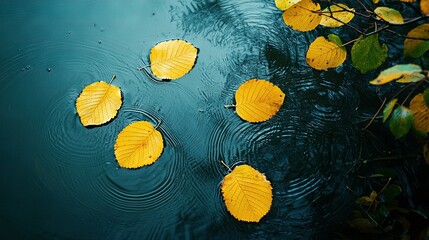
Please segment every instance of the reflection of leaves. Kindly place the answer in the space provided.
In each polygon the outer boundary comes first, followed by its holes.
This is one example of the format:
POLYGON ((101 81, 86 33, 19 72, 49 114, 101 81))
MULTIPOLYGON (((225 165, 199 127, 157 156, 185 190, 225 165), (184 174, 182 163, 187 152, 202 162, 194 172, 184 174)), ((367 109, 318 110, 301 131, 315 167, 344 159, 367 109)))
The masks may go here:
POLYGON ((328 35, 328 40, 321 36, 315 39, 310 45, 306 55, 306 60, 309 65, 314 68, 319 70, 323 70, 329 68, 334 68, 339 66, 345 61, 347 53, 345 49, 342 45, 341 39, 337 36, 333 34, 328 35))
POLYGON ((286 10, 283 14, 283 19, 285 23, 293 29, 304 32, 312 30, 316 28, 319 24, 321 20, 321 15, 317 12, 321 10, 319 3, 315 3, 311 0, 302 0, 295 4, 286 10))
POLYGON ((157 78, 164 79, 169 79, 173 80, 182 77, 192 69, 195 63, 197 55, 198 49, 191 44, 185 41, 181 40, 171 40, 156 44, 151 50, 150 57, 150 66, 153 73, 157 78))
POLYGON ((156 130, 148 121, 139 121, 130 124, 121 131, 116 140, 114 147, 115 156, 120 166, 126 168, 136 168, 154 163, 160 156, 164 147, 161 133, 156 130))
POLYGON ((402 137, 406 135, 408 133, 412 126, 413 122, 413 112, 409 109, 403 106, 398 106, 393 112, 390 120, 389 127, 389 128, 391 132, 397 139, 402 137))
POLYGON ((236 105, 235 105, 237 114, 243 119, 247 121, 256 123, 259 122, 267 121, 277 113, 282 105, 285 97, 285 95, 280 88, 269 82, 265 80, 256 79, 252 79, 240 85, 235 94, 236 105))
POLYGON ((397 24, 401 24, 404 23, 403 17, 402 16, 400 12, 394 9, 386 7, 376 7, 378 8, 374 9, 374 13, 376 13, 378 17, 389 23, 397 24))
POLYGON ((387 57, 388 47, 384 44, 380 45, 378 34, 373 34, 373 35, 363 38, 355 42, 353 45, 351 52, 353 66, 359 70, 363 73, 373 70, 377 68, 384 62, 387 57))
MULTIPOLYGON (((103 124, 109 121, 116 116, 118 109, 122 106, 121 92, 119 88, 102 81, 91 84, 85 87, 79 96, 76 101, 76 106, 77 112, 80 117, 81 121, 84 126, 99 125, 103 124)), ((113 75, 112 82, 115 77, 113 75)))
POLYGON ((233 216, 239 220, 251 222, 259 222, 262 217, 267 214, 271 207, 272 201, 272 188, 270 183, 263 174, 254 169, 248 165, 241 165, 236 167, 229 174, 225 176, 221 186, 223 198, 227 209, 233 216))
POLYGON ((385 187, 381 194, 383 196, 383 200, 386 202, 390 202, 391 201, 402 193, 402 190, 400 186, 395 184, 391 184, 385 187))

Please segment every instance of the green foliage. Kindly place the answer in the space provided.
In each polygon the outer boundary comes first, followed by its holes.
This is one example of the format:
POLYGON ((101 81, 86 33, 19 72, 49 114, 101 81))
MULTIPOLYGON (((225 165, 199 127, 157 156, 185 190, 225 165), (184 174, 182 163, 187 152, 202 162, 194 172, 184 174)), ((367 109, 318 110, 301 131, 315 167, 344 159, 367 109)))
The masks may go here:
POLYGON ((327 36, 329 40, 335 43, 339 46, 342 46, 343 45, 342 41, 339 36, 338 36, 334 34, 330 34, 327 36))
POLYGON ((386 105, 383 111, 383 123, 386 122, 392 112, 395 105, 398 99, 396 98, 394 99, 393 99, 387 104, 386 105))
POLYGON ((427 107, 429 107, 429 88, 427 89, 423 92, 424 101, 427 107))
POLYGON ((369 82, 372 84, 376 85, 380 85, 388 83, 395 80, 398 82, 403 83, 416 82, 422 80, 425 76, 419 72, 423 71, 422 70, 420 66, 413 64, 399 64, 385 70, 381 72, 377 78, 369 82))
POLYGON ((387 45, 384 44, 380 45, 379 38, 378 34, 374 34, 367 37, 361 39, 355 42, 353 46, 351 51, 352 59, 353 66, 357 69, 361 71, 361 73, 365 73, 369 71, 377 69, 381 65, 382 65, 387 57, 388 49, 387 45))
POLYGON ((393 112, 390 120, 389 127, 389 128, 391 132, 397 139, 402 137, 406 135, 409 131, 411 128, 413 124, 413 112, 407 108, 403 106, 398 106, 393 112))

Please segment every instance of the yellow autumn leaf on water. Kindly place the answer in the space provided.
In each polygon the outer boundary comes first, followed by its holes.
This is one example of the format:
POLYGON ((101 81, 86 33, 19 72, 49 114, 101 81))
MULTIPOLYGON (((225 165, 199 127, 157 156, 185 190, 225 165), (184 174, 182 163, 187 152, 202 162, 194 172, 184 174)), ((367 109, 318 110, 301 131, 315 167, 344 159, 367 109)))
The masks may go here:
POLYGON ((417 1, 415 0, 399 0, 402 2, 410 3, 415 2, 417 1))
POLYGON ((321 20, 320 11, 321 9, 319 4, 315 3, 311 0, 302 0, 289 8, 284 12, 282 17, 284 21, 288 26, 292 27, 292 29, 304 32, 312 30, 316 28, 319 24, 321 20))
POLYGON ((223 197, 227 210, 238 220, 250 222, 259 222, 261 218, 267 214, 271 207, 272 201, 272 188, 270 183, 263 174, 254 169, 248 165, 241 165, 234 168, 234 170, 224 177, 221 188, 223 197))
POLYGON ((164 148, 163 139, 161 133, 154 128, 148 121, 139 121, 130 124, 119 133, 114 146, 114 150, 115 156, 120 166, 126 168, 137 168, 154 163, 160 156, 164 148))
POLYGON ((374 5, 375 4, 378 4, 379 2, 379 0, 373 0, 374 5))
POLYGON ((404 42, 404 55, 409 57, 418 58, 422 56, 425 52, 429 50, 429 24, 423 24, 416 27, 408 32, 407 37, 404 42))
POLYGON ((283 103, 285 96, 281 89, 270 82, 265 80, 255 79, 251 79, 241 85, 237 90, 235 94, 236 105, 229 106, 231 107, 235 107, 238 115, 244 120, 255 123, 264 121, 268 120, 274 116, 279 110, 283 103))
POLYGON ((410 110, 414 113, 414 128, 419 131, 425 133, 429 133, 429 109, 426 105, 424 99, 423 94, 417 94, 410 102, 410 107, 409 105, 410 110))
POLYGON ((185 41, 181 40, 171 40, 159 43, 151 49, 150 58, 150 66, 153 73, 157 78, 162 79, 167 79, 174 80, 179 78, 183 76, 189 72, 193 67, 195 63, 198 51, 198 49, 191 44, 185 41))
POLYGON ((275 0, 275 4, 277 8, 283 11, 287 9, 293 5, 300 1, 301 0, 275 0))
POLYGON ((404 20, 400 12, 394 9, 386 7, 376 7, 378 8, 374 9, 374 13, 377 14, 378 17, 389 23, 394 24, 400 24, 404 23, 404 20))
POLYGON ((370 81, 370 84, 377 85, 382 85, 396 80, 396 81, 404 83, 413 82, 419 81, 425 77, 420 72, 422 71, 421 67, 415 64, 399 64, 394 66, 393 66, 381 72, 374 80, 370 81))
POLYGON ((351 21, 354 17, 354 9, 347 6, 343 4, 339 4, 337 5, 332 5, 326 8, 322 11, 323 15, 321 20, 320 25, 333 28, 342 26, 347 23, 351 21))
POLYGON ((306 55, 306 60, 309 65, 314 68, 320 70, 324 70, 328 68, 333 68, 337 67, 342 64, 345 60, 347 55, 346 49, 342 45, 341 41, 338 36, 331 34, 327 40, 322 36, 315 39, 310 45, 306 55))
POLYGON ((109 121, 115 117, 119 108, 121 107, 122 103, 121 90, 117 87, 110 84, 117 77, 114 75, 110 83, 107 83, 102 81, 93 83, 85 87, 78 97, 76 101, 76 108, 81 121, 84 126, 99 125, 103 124, 109 121))
POLYGON ((420 5, 421 10, 425 15, 429 15, 429 0, 421 0, 420 5))

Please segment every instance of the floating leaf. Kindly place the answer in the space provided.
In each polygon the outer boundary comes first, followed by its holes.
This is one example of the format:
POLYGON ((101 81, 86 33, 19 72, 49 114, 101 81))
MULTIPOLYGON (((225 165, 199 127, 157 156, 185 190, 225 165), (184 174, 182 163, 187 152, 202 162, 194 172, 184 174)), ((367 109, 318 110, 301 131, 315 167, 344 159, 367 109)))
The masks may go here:
POLYGON ((251 79, 241 85, 237 90, 235 94, 236 106, 235 104, 237 114, 244 120, 255 123, 264 121, 268 120, 274 116, 279 110, 283 103, 285 95, 280 88, 269 82, 265 80, 255 79, 251 79))
MULTIPOLYGON (((96 82, 86 86, 80 94, 76 101, 76 108, 81 121, 84 126, 99 125, 103 124, 109 121, 115 117, 119 108, 122 106, 121 90, 117 87, 102 81, 99 82, 96 82)), ((112 81, 114 80, 116 76, 112 76, 112 81)))
POLYGON ((387 103, 383 111, 383 123, 388 119, 398 99, 394 98, 396 99, 392 99, 388 104, 387 103))
POLYGON ((321 20, 320 25, 333 28, 342 26, 347 23, 351 21, 354 17, 354 9, 347 6, 343 4, 339 4, 337 5, 333 5, 329 6, 322 11, 323 15, 321 20))
POLYGON ((345 48, 342 45, 341 39, 337 35, 331 34, 327 37, 330 39, 326 39, 322 36, 315 39, 310 45, 306 55, 306 60, 309 65, 314 68, 320 70, 324 70, 328 68, 334 68, 339 66, 345 61, 347 53, 345 48))
POLYGON ((429 50, 429 24, 422 24, 408 32, 407 37, 404 42, 404 55, 409 57, 418 58, 422 56, 425 52, 429 50))
POLYGON ((427 165, 429 165, 429 142, 428 142, 424 145, 423 150, 423 156, 427 165))
POLYGON ((181 40, 170 40, 168 41, 160 42, 151 49, 150 58, 150 66, 153 73, 157 78, 162 79, 169 79, 174 80, 179 78, 183 76, 189 72, 193 67, 195 63, 197 55, 198 49, 191 44, 185 41, 181 40))
POLYGON ((423 92, 423 95, 424 101, 426 105, 428 108, 429 106, 429 88, 427 89, 423 92))
POLYGON ((137 168, 154 163, 160 156, 163 150, 163 139, 161 133, 154 128, 148 121, 139 121, 130 124, 119 133, 114 146, 114 150, 116 158, 120 166, 126 168, 137 168))
POLYGON ((374 5, 375 4, 378 4, 379 2, 379 0, 373 0, 374 5))
POLYGON ((403 82, 404 80, 411 79, 416 78, 414 77, 424 76, 420 74, 422 70, 420 66, 413 64, 399 64, 385 70, 380 73, 378 77, 371 81, 370 80, 370 84, 377 85, 382 85, 390 82, 396 80, 399 82, 403 82))
POLYGON ((379 67, 384 62, 387 57, 388 48, 386 44, 380 45, 379 41, 378 34, 373 34, 373 35, 363 38, 355 42, 352 48, 351 53, 352 59, 352 63, 355 68, 359 70, 363 73, 373 70, 379 67))
POLYGON ((374 13, 377 14, 378 17, 389 23, 394 24, 400 24, 404 23, 403 17, 402 16, 400 12, 394 9, 386 7, 376 7, 378 8, 374 9, 374 13))
POLYGON ((320 12, 318 13, 321 9, 319 4, 315 3, 311 0, 301 0, 286 10, 283 14, 283 19, 286 24, 291 27, 295 30, 301 31, 303 32, 312 30, 316 28, 319 24, 321 20, 320 12))
POLYGON ((250 222, 259 222, 262 217, 267 214, 271 207, 272 201, 272 188, 270 183, 263 174, 254 169, 248 165, 241 165, 236 167, 235 167, 233 171, 224 177, 221 188, 225 204, 228 211, 238 220, 250 222))
POLYGON ((420 5, 421 10, 425 15, 429 15, 429 0, 421 0, 420 5))
POLYGON ((416 0, 399 0, 402 2, 409 3, 416 2, 416 0))
POLYGON ((301 0, 275 0, 275 4, 277 8, 283 11, 287 9, 293 5, 299 2, 301 0))
POLYGON ((413 112, 409 109, 403 106, 398 106, 393 112, 390 121, 389 126, 390 132, 394 135, 396 139, 400 138, 406 135, 409 131, 410 130, 413 123, 413 112))
POLYGON ((371 206, 373 204, 377 197, 378 196, 377 192, 373 191, 372 191, 370 195, 371 196, 363 196, 357 199, 355 202, 358 204, 366 206, 371 206))
POLYGON ((422 132, 423 133, 429 133, 429 108, 425 103, 423 94, 418 94, 414 96, 414 97, 410 102, 410 107, 409 105, 410 110, 414 113, 414 128, 418 131, 422 132))

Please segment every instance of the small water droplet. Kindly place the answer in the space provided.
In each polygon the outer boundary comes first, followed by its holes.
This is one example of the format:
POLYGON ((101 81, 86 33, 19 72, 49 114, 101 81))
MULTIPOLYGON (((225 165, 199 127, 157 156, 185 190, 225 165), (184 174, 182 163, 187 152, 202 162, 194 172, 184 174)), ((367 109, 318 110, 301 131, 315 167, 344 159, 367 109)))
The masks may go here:
POLYGON ((47 68, 47 71, 50 72, 53 70, 51 68, 47 68))
POLYGON ((101 30, 99 31, 104 32, 105 30, 105 28, 101 28, 101 30))
POLYGON ((22 50, 19 48, 16 50, 19 52, 22 50))
POLYGON ((97 42, 100 44, 103 42, 100 40, 97 42))
POLYGON ((28 70, 31 68, 30 64, 29 66, 28 64, 25 68, 28 70))
POLYGON ((68 34, 71 34, 71 31, 68 31, 68 34))
POLYGON ((21 68, 21 71, 25 71, 25 68, 21 68))

